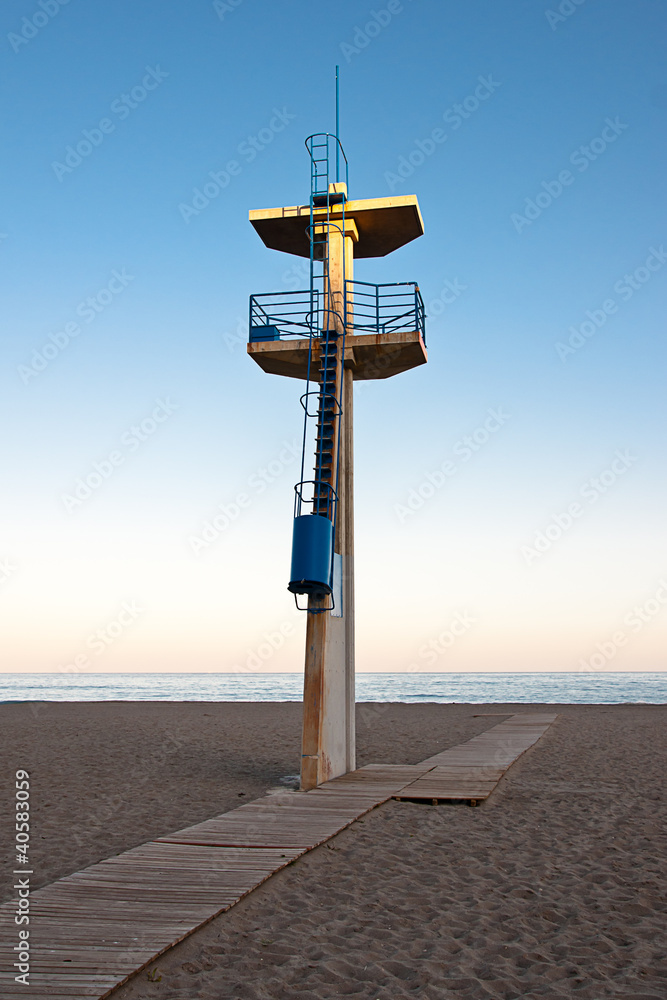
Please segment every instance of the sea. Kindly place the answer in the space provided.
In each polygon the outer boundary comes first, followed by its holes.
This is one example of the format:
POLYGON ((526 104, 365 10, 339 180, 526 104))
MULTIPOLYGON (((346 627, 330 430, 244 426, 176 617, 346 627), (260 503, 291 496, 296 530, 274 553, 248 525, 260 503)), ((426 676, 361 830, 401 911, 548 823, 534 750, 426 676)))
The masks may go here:
MULTIPOLYGON (((363 702, 506 704, 667 704, 667 672, 582 672, 544 673, 356 673, 356 701, 363 702)), ((281 702, 302 700, 303 676, 299 673, 237 673, 80 673, 0 674, 0 702, 51 701, 194 701, 281 702)))

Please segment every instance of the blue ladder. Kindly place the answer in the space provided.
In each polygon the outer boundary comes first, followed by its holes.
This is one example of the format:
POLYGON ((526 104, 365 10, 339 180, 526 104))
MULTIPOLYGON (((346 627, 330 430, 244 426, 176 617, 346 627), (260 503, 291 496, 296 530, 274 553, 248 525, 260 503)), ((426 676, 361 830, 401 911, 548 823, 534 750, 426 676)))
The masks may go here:
MULTIPOLYGON (((305 413, 300 482, 295 487, 295 517, 290 591, 321 599, 332 594, 333 552, 337 510, 342 379, 338 371, 344 351, 345 323, 343 312, 334 308, 329 281, 329 237, 333 229, 341 230, 339 223, 331 221, 331 207, 342 205, 344 233, 345 194, 330 190, 330 164, 332 147, 342 152, 338 138, 327 134, 316 134, 305 140, 311 161, 310 223, 308 229, 310 248, 310 297, 308 383, 317 381, 319 387, 314 393, 308 389, 302 398, 305 413), (315 457, 314 480, 304 480, 305 456, 314 419, 315 457), (308 401, 317 396, 317 409, 312 412, 308 401), (313 364, 317 346, 319 350, 318 369, 314 371, 313 364)), ((333 608, 333 596, 331 607, 308 609, 316 613, 333 608)), ((344 154, 347 181, 347 161, 344 154)))

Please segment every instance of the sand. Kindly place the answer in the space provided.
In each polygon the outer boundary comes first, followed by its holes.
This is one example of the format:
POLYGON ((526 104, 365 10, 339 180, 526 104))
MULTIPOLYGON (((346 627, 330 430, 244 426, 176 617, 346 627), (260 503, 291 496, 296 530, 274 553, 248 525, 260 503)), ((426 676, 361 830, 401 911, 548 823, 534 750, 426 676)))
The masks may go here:
MULTIPOLYGON (((489 728, 501 718, 475 716, 485 712, 557 710, 561 718, 509 771, 489 800, 478 808, 389 802, 273 877, 245 899, 159 959, 156 983, 143 971, 112 995, 119 1000, 237 1000, 320 1000, 341 996, 370 1000, 408 997, 510 1000, 514 998, 623 998, 663 1000, 666 995, 664 862, 666 833, 664 783, 667 709, 663 706, 573 706, 359 705, 358 710, 358 762, 413 763, 489 728)), ((88 704, 0 705, 4 776, 25 767, 32 779, 34 888, 157 836, 222 812, 257 797, 295 773, 299 756, 299 704, 94 703, 88 704)), ((2 782, 2 844, 10 844, 8 817, 13 781, 2 782)), ((3 899, 11 897, 11 878, 2 880, 3 899)))

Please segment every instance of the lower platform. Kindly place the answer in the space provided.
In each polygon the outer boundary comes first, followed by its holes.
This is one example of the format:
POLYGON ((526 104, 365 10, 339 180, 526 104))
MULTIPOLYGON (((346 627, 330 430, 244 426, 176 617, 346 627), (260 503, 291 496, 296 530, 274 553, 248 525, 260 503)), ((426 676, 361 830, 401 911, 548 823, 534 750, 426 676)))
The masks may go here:
MULTIPOLYGON (((398 333, 347 335, 345 343, 345 368, 352 370, 354 380, 384 379, 427 363, 428 356, 422 337, 418 331, 396 332, 398 333)), ((306 380, 308 368, 309 339, 295 339, 256 341, 248 343, 247 352, 264 372, 306 380)), ((317 379, 320 348, 316 342, 311 363, 311 378, 317 379)))

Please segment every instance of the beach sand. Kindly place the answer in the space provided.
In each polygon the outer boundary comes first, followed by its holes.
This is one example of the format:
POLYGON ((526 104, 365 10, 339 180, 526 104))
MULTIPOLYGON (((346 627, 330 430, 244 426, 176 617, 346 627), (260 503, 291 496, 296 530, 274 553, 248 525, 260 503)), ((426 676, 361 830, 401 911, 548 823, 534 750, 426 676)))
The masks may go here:
MULTIPOLYGON (((561 715, 539 743, 514 764, 488 801, 476 808, 388 802, 287 868, 157 961, 159 981, 150 982, 145 970, 112 994, 118 1000, 247 1000, 320 1000, 341 996, 371 1000, 409 997, 510 1000, 514 998, 622 998, 664 1000, 666 993, 664 864, 666 832, 664 782, 667 709, 663 706, 393 705, 358 705, 358 762, 414 763, 491 727, 510 713, 535 710, 558 711, 561 715)), ((3 765, 2 844, 9 845, 14 770, 31 771, 33 888, 151 839, 255 799, 298 770, 300 704, 127 703, 0 705, 3 765)), ((2 881, 3 899, 12 898, 10 875, 2 881)), ((4 871, 11 873, 13 857, 7 852, 4 871)))

